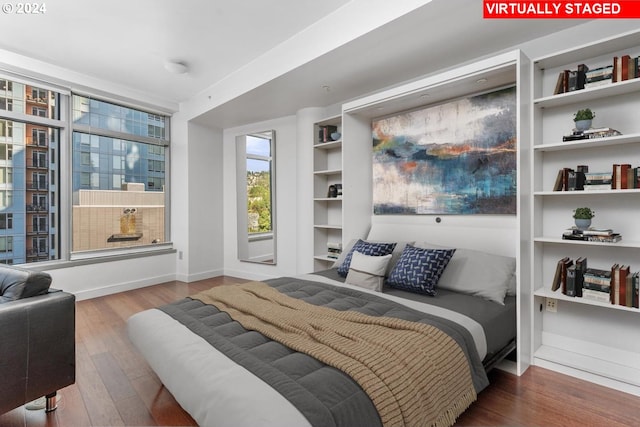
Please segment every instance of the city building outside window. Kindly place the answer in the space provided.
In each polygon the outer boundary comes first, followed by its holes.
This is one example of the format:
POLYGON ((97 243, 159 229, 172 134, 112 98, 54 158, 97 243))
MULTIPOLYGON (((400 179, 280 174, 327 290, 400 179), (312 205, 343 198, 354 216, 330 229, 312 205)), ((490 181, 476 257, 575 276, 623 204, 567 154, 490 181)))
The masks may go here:
POLYGON ((169 236, 165 212, 169 208, 165 191, 168 181, 169 116, 67 92, 64 88, 52 90, 48 84, 31 83, 26 79, 0 76, 0 263, 15 264, 63 259, 74 259, 75 255, 103 251, 128 249, 168 242, 169 236), (68 153, 71 159, 60 158, 61 153, 68 153))
POLYGON ((0 246, 0 263, 15 264, 59 259, 60 255, 48 242, 59 240, 58 227, 49 221, 49 216, 57 210, 53 203, 57 190, 49 178, 57 174, 58 170, 55 166, 55 156, 60 130, 65 126, 61 119, 60 109, 61 93, 26 83, 0 78, 0 246))
POLYGON ((168 117, 80 95, 72 95, 73 128, 72 137, 73 176, 72 253, 80 252, 151 245, 166 242, 168 237, 165 220, 166 196, 166 166, 168 154, 168 117))

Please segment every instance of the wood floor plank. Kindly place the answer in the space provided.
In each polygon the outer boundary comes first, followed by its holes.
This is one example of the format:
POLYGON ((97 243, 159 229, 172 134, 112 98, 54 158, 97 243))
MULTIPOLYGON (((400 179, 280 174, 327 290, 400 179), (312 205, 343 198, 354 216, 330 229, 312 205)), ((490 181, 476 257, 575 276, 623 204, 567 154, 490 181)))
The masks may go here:
MULTIPOLYGON (((28 411, 21 407, 0 416, 0 427, 31 427, 154 426, 196 426, 195 422, 180 406, 154 373, 129 340, 126 331, 126 319, 136 312, 166 304, 216 286, 238 284, 247 280, 221 276, 190 283, 170 282, 94 299, 79 301, 76 305, 76 383, 60 391, 62 398, 57 410, 46 415, 43 411, 28 411)), ((634 396, 537 367, 530 367, 521 378, 496 369, 490 373, 490 386, 479 394, 477 401, 458 419, 456 426, 597 426, 616 427, 640 425, 640 397, 634 396)))

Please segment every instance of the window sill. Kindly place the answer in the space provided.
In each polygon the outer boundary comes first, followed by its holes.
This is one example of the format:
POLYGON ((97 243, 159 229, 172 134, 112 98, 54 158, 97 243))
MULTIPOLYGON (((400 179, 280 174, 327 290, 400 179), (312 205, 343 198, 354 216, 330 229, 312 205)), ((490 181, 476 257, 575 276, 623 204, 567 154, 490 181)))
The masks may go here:
POLYGON ((138 248, 118 250, 72 253, 70 260, 59 260, 20 264, 20 267, 27 268, 37 271, 47 271, 85 265, 113 262, 123 260, 146 257, 164 255, 177 252, 170 242, 165 244, 158 244, 151 246, 146 246, 138 248))

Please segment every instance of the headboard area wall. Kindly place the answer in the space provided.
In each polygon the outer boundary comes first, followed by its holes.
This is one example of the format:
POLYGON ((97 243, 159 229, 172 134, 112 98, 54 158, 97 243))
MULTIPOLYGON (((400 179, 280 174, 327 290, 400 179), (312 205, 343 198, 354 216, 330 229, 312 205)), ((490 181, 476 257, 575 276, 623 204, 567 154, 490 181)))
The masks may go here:
POLYGON ((515 256, 519 242, 516 218, 512 216, 445 216, 430 215, 426 216, 388 216, 372 215, 371 220, 371 228, 367 237, 372 240, 403 241, 427 242, 439 245, 478 250, 504 256, 515 256))

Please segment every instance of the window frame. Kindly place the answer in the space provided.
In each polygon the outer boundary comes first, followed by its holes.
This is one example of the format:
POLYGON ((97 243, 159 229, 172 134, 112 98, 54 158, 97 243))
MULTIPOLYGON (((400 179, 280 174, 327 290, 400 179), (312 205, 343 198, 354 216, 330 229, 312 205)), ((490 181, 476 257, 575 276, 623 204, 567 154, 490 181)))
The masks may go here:
MULTIPOLYGON (((54 91, 57 95, 58 117, 50 118, 10 110, 0 110, 0 120, 29 124, 56 129, 58 134, 52 136, 47 157, 52 163, 51 173, 57 175, 57 180, 50 176, 46 177, 57 184, 55 190, 52 194, 51 206, 56 207, 48 221, 48 226, 56 228, 58 232, 45 244, 56 250, 57 259, 37 261, 28 263, 29 267, 38 270, 48 270, 76 265, 116 261, 122 259, 129 259, 133 257, 152 256, 175 252, 171 238, 171 210, 170 141, 172 112, 164 110, 151 108, 114 97, 97 96, 91 93, 74 91, 70 88, 3 70, 0 74, 0 82, 4 82, 4 93, 10 95, 15 90, 15 84, 34 86, 43 91, 54 91), (134 135, 115 133, 113 137, 165 146, 165 224, 165 242, 156 244, 135 247, 99 250, 88 253, 72 253, 73 174, 72 169, 73 163, 72 159, 73 151, 72 141, 73 131, 79 128, 73 124, 73 110, 72 98, 74 94, 140 110, 151 114, 165 117, 165 139, 162 144, 158 144, 158 140, 134 135), (55 143, 58 147, 51 147, 55 143), (57 151, 58 157, 54 159, 57 151)), ((5 147, 7 160, 11 159, 11 151, 5 147)), ((30 97, 32 93, 25 93, 24 103, 30 97)), ((25 233, 24 239, 32 238, 25 233)), ((95 133, 96 128, 92 128, 90 133, 95 133)), ((9 97, 6 102, 14 99, 9 97)))
MULTIPOLYGON (((69 181, 65 187, 69 192, 68 215, 68 255, 70 261, 109 258, 116 258, 129 255, 143 256, 147 254, 152 255, 169 251, 174 252, 171 234, 171 190, 171 176, 166 171, 170 171, 171 155, 170 157, 171 114, 111 98, 98 96, 86 92, 72 91, 69 97, 68 110, 70 128, 66 148, 69 152, 64 155, 69 165, 65 170, 71 170, 67 177, 69 181), (95 136, 101 136, 115 139, 148 144, 155 146, 161 146, 165 148, 165 182, 164 186, 165 206, 164 213, 165 221, 164 226, 165 242, 122 248, 110 248, 73 252, 72 243, 73 220, 72 215, 73 206, 72 202, 73 192, 73 132, 78 132, 95 136), (88 124, 73 123, 73 99, 74 95, 112 104, 121 107, 131 108, 152 115, 165 117, 165 139, 159 139, 106 129, 94 127, 88 124)), ((90 140, 85 146, 91 146, 90 140)))

